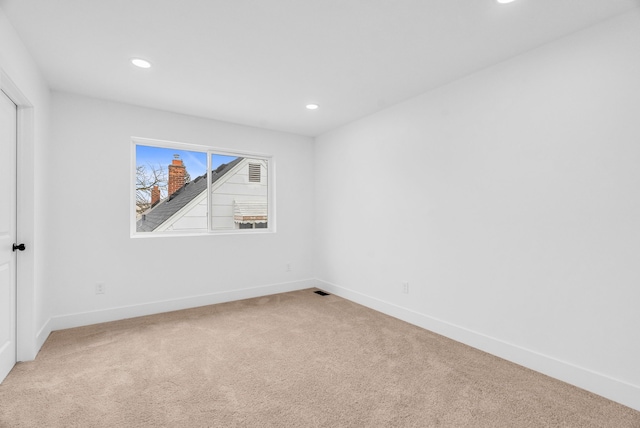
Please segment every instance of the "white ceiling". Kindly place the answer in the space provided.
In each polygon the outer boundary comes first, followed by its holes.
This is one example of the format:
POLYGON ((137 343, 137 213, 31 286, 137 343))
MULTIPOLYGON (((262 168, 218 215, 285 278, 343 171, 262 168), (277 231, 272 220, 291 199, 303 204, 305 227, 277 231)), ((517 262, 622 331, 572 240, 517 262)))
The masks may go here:
POLYGON ((520 0, 504 5, 492 0, 0 0, 0 5, 34 57, 52 89, 270 129, 315 136, 540 45, 640 6, 640 0, 520 0), (154 66, 148 70, 137 69, 128 62, 131 57, 147 58, 154 66), (313 102, 321 106, 317 111, 305 110, 305 104, 313 102))

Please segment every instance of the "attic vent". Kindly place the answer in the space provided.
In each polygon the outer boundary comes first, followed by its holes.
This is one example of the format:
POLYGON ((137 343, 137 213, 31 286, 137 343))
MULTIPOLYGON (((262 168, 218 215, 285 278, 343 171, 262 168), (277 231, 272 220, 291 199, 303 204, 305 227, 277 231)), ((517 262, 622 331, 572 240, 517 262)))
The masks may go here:
POLYGON ((249 182, 258 183, 262 182, 261 181, 261 171, 260 164, 253 163, 249 163, 249 182))

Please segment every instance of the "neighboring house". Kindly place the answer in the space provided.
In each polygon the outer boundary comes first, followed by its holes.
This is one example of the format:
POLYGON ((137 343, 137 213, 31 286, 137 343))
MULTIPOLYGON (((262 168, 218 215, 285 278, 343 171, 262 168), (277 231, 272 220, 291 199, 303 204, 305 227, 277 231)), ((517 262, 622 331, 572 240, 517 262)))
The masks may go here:
MULTIPOLYGON (((211 227, 215 230, 223 230, 257 228, 267 228, 267 202, 268 198, 267 185, 267 162, 261 159, 238 158, 221 166, 211 173, 211 227)), ((141 232, 166 231, 184 231, 207 230, 208 214, 207 182, 205 174, 173 190, 168 197, 160 201, 156 201, 152 208, 146 211, 136 223, 136 231, 141 232)), ((180 168, 169 168, 169 181, 171 184, 174 169, 180 172, 180 168)))

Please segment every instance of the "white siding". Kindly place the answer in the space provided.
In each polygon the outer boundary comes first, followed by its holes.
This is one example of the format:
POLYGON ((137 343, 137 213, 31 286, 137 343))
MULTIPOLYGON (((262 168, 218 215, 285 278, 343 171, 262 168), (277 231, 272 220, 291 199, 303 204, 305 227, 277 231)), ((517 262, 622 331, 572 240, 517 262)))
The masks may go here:
POLYGON ((215 229, 236 229, 240 227, 234 222, 233 213, 233 206, 234 200, 239 201, 262 201, 266 202, 268 198, 267 173, 267 161, 256 159, 245 158, 234 170, 232 175, 227 179, 213 186, 211 195, 213 216, 212 227, 215 229), (249 183, 249 163, 259 163, 261 166, 261 179, 260 183, 249 183))
POLYGON ((170 227, 166 230, 207 230, 207 221, 206 216, 184 216, 180 218, 170 227))

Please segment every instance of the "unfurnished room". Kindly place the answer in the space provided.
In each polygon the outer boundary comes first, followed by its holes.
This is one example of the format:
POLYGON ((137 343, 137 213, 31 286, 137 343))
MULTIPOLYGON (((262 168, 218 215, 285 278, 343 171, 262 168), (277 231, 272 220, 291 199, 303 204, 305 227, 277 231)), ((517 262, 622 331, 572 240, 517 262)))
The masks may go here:
POLYGON ((640 0, 0 0, 0 427, 640 427, 640 0))

